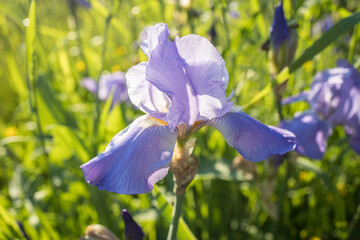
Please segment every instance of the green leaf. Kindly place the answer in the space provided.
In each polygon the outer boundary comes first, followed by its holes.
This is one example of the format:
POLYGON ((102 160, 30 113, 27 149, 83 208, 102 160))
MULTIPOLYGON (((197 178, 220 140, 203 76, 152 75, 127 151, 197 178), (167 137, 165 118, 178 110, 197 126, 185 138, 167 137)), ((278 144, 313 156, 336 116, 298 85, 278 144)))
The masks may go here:
POLYGON ((58 99, 56 94, 52 87, 50 80, 49 82, 50 76, 42 75, 37 79, 36 84, 36 90, 37 104, 38 110, 42 125, 44 127, 50 124, 55 124, 53 123, 65 125, 72 127, 76 127, 76 121, 73 115, 66 111, 64 107, 58 99))
MULTIPOLYGON (((172 212, 172 207, 167 201, 164 195, 163 194, 156 185, 154 185, 152 193, 156 201, 158 206, 157 207, 161 212, 161 216, 165 219, 168 224, 170 225, 172 218, 171 220, 172 212)), ((177 236, 179 240, 196 240, 196 238, 189 228, 185 222, 182 217, 180 217, 178 229, 177 236)))
POLYGON ((30 74, 32 71, 33 62, 34 44, 36 36, 36 0, 32 0, 30 5, 28 18, 29 20, 29 25, 26 31, 26 42, 27 50, 26 48, 27 64, 27 74, 29 78, 32 74, 30 74))
POLYGON ((64 159, 69 157, 73 154, 79 157, 83 162, 87 161, 90 157, 88 153, 89 151, 84 143, 86 142, 84 137, 79 136, 78 132, 77 132, 72 129, 65 126, 59 125, 52 125, 51 133, 54 137, 54 145, 51 154, 51 159, 56 160, 60 162, 64 159))
POLYGON ((23 239, 22 234, 15 220, 6 210, 2 205, 1 203, 0 205, 0 236, 6 236, 6 238, 4 237, 3 239, 23 239))
POLYGON ((332 43, 340 36, 344 34, 353 28, 356 24, 360 22, 360 12, 356 12, 351 16, 343 19, 338 22, 331 28, 320 37, 312 46, 305 50, 305 52, 295 61, 290 65, 289 72, 293 72, 300 67, 306 62, 312 59, 312 58, 323 50, 332 43))
POLYGON ((245 104, 243 106, 244 109, 247 108, 255 103, 264 97, 271 91, 272 87, 270 83, 268 85, 257 94, 249 101, 245 104))

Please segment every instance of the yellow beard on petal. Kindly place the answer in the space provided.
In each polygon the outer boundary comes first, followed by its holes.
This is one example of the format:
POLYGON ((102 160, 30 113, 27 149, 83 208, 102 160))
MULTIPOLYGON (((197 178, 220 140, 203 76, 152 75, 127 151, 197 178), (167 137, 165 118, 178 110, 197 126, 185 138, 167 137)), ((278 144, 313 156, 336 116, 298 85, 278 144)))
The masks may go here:
POLYGON ((156 122, 157 125, 164 126, 168 125, 168 123, 160 119, 155 118, 150 116, 149 119, 156 122))

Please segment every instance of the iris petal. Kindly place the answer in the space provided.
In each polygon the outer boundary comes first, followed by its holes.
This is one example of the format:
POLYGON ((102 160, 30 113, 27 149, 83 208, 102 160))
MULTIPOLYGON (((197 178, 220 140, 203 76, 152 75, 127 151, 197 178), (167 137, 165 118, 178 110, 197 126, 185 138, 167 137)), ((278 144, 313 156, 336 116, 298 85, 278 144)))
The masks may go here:
POLYGON ((176 132, 172 132, 167 126, 146 116, 142 116, 134 121, 130 126, 116 135, 109 144, 103 153, 81 166, 87 182, 97 187, 101 190, 106 190, 122 194, 138 194, 148 192, 152 190, 154 184, 166 176, 171 161, 176 140, 176 132))
POLYGON ((128 91, 129 97, 132 103, 145 113, 149 113, 154 117, 164 120, 167 113, 170 102, 169 98, 152 84, 145 79, 147 75, 145 75, 147 63, 143 62, 130 68, 126 75, 126 79, 128 87, 128 91))
POLYGON ((171 129, 174 129, 180 123, 184 123, 188 126, 192 126, 196 119, 198 111, 198 106, 193 87, 184 69, 184 60, 180 57, 175 45, 175 44, 168 40, 163 41, 158 43, 157 47, 152 52, 146 68, 146 79, 169 97, 171 101, 171 103, 167 117, 167 121, 171 129))
POLYGON ((281 127, 287 129, 295 134, 296 138, 296 143, 297 145, 295 150, 301 154, 309 157, 315 159, 322 159, 327 147, 327 138, 331 135, 332 131, 331 124, 327 121, 322 120, 317 117, 314 113, 310 112, 306 112, 294 118, 290 121, 285 121, 281 122, 281 127))
POLYGON ((155 25, 148 28, 146 32, 146 37, 145 41, 141 44, 141 48, 144 53, 149 57, 154 48, 155 49, 158 43, 168 38, 169 33, 167 25, 163 23, 160 23, 155 25))
POLYGON ((233 147, 245 158, 251 161, 256 162, 266 159, 269 156, 275 154, 283 154, 292 150, 295 148, 295 136, 289 131, 275 127, 267 126, 257 120, 242 112, 238 111, 239 112, 230 112, 222 117, 213 119, 207 124, 219 130, 226 140, 229 145, 233 147))
POLYGON ((184 37, 175 39, 175 43, 180 56, 185 60, 185 65, 186 73, 190 80, 198 101, 198 110, 199 114, 197 119, 198 121, 207 120, 217 117, 221 117, 231 109, 233 104, 229 102, 226 96, 226 89, 229 77, 224 61, 217 49, 205 38, 197 35, 188 35, 184 37))

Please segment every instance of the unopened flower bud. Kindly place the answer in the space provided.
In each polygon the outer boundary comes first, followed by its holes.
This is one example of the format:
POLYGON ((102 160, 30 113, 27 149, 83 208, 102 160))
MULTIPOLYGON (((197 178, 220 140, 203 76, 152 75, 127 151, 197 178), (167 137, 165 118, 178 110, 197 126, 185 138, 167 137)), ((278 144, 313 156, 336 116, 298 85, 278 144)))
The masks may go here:
POLYGON ((272 27, 270 35, 270 44, 269 55, 271 67, 270 69, 271 73, 275 75, 281 72, 281 70, 287 66, 289 66, 292 61, 293 60, 297 45, 297 33, 296 26, 288 27, 284 14, 283 9, 281 1, 275 9, 274 18, 272 27))
POLYGON ((130 214, 126 209, 123 209, 122 212, 122 216, 124 220, 125 226, 125 239, 128 240, 141 240, 143 239, 145 235, 142 230, 142 229, 135 221, 130 214))

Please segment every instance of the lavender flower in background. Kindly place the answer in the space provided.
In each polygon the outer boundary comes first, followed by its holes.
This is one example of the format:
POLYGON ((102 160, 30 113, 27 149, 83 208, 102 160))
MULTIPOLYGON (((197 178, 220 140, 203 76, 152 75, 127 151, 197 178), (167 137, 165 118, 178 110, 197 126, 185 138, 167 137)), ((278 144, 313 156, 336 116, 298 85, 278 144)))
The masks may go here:
POLYGON ((95 80, 91 78, 86 78, 82 79, 80 84, 94 94, 98 94, 99 100, 105 101, 109 98, 112 90, 114 91, 112 102, 112 104, 116 104, 128 100, 127 86, 126 85, 125 74, 122 72, 113 72, 115 73, 103 74, 100 78, 99 85, 95 80))
POLYGON ((75 1, 77 4, 78 5, 88 9, 91 8, 91 3, 89 1, 85 0, 75 0, 75 1))
POLYGON ((229 76, 223 59, 214 46, 205 38, 195 35, 188 35, 171 42, 168 38, 169 32, 166 24, 158 24, 147 29, 147 38, 141 46, 143 51, 149 58, 148 62, 143 62, 129 69, 126 75, 129 96, 132 103, 146 114, 137 119, 113 138, 103 153, 81 166, 87 182, 99 188, 122 194, 137 194, 151 191, 154 184, 166 176, 173 156, 174 149, 177 139, 184 140, 205 125, 212 126, 220 131, 229 145, 233 147, 245 158, 254 162, 260 161, 273 154, 283 154, 295 148, 295 139, 292 133, 280 128, 267 126, 247 115, 236 108, 226 95, 226 90, 229 76))
POLYGON ((144 234, 142 229, 135 221, 130 214, 126 209, 124 209, 120 212, 122 212, 122 216, 125 224, 125 239, 128 240, 141 240, 144 238, 145 234, 144 234))
POLYGON ((282 3, 281 1, 275 9, 273 22, 272 27, 270 33, 270 39, 269 56, 271 64, 271 73, 275 75, 281 72, 282 69, 290 65, 294 57, 297 45, 297 34, 296 27, 288 27, 284 14, 282 3))
POLYGON ((295 150, 301 154, 316 159, 321 159, 326 150, 328 137, 332 134, 332 128, 336 125, 341 125, 345 126, 345 130, 350 136, 350 145, 356 152, 360 154, 360 143, 359 139, 360 119, 360 76, 358 71, 344 60, 338 60, 336 68, 330 69, 317 73, 314 78, 310 91, 304 92, 297 95, 283 100, 284 105, 301 100, 307 100, 311 106, 311 110, 297 115, 291 121, 283 121, 280 126, 293 132, 296 136, 296 140, 297 146, 295 150))
POLYGON ((228 8, 229 12, 228 12, 230 17, 233 18, 237 19, 240 18, 239 9, 238 10, 239 6, 239 3, 236 1, 231 1, 228 6, 228 8))
POLYGON ((330 29, 334 24, 334 23, 333 19, 331 15, 328 15, 323 18, 319 20, 315 23, 314 24, 311 30, 312 35, 320 35, 324 33, 330 29))

